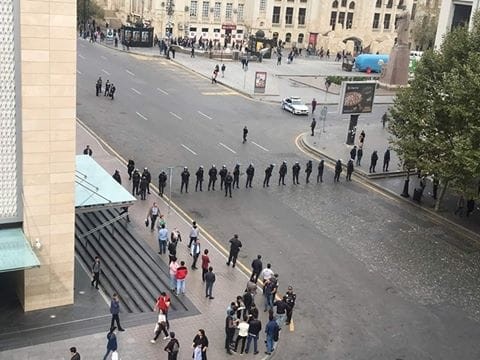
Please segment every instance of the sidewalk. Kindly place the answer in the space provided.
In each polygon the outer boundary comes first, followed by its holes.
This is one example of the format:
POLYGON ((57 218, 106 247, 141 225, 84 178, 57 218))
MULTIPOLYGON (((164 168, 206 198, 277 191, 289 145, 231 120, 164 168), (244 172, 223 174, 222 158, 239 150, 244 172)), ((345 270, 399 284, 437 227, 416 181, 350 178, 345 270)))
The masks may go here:
MULTIPOLYGON (((454 214, 458 197, 451 189, 447 189, 439 212, 434 211, 435 201, 432 194, 432 182, 429 178, 420 203, 414 202, 412 198, 414 189, 419 187, 420 179, 415 175, 410 176, 409 190, 410 198, 400 197, 403 189, 405 177, 401 171, 400 162, 395 152, 391 151, 390 169, 389 173, 382 173, 383 153, 388 145, 387 137, 388 132, 375 122, 371 123, 367 121, 365 126, 361 126, 359 131, 365 129, 366 137, 361 167, 355 166, 354 175, 360 175, 368 184, 378 188, 401 200, 425 210, 432 219, 438 222, 451 224, 458 231, 466 236, 453 245, 467 252, 477 251, 480 241, 480 208, 478 199, 474 211, 469 218, 456 216, 454 214), (374 176, 368 173, 371 153, 374 149, 378 151, 379 160, 376 168, 378 173, 374 176)), ((299 135, 299 145, 307 152, 325 159, 333 167, 337 159, 341 159, 344 166, 350 157, 349 150, 353 147, 346 144, 346 132, 348 128, 348 120, 344 119, 340 127, 336 126, 327 126, 326 133, 322 133, 321 124, 317 124, 316 136, 312 137, 309 132, 299 135)), ((345 180, 345 166, 340 180, 345 180)))
MULTIPOLYGON (((329 75, 342 76, 365 76, 359 73, 346 72, 341 69, 341 63, 330 60, 323 60, 313 57, 301 57, 296 58, 292 64, 288 64, 276 65, 276 59, 265 59, 261 62, 249 62, 248 71, 243 71, 241 61, 225 60, 226 69, 224 78, 218 77, 218 83, 257 100, 280 103, 283 98, 290 96, 299 96, 308 104, 314 97, 321 103, 330 104, 339 104, 339 95, 330 92, 326 94, 320 87, 311 85, 308 79, 322 78, 329 75), (254 79, 256 71, 267 72, 266 90, 264 94, 254 94, 254 79), (303 77, 303 83, 293 79, 296 77, 303 77)), ((177 51, 175 57, 172 61, 210 79, 216 64, 221 65, 221 60, 196 55, 194 59, 188 54, 177 51)), ((145 56, 164 58, 166 57, 160 54, 158 46, 151 48, 131 48, 129 53, 145 56)), ((393 95, 381 93, 375 97, 375 104, 393 104, 393 95)), ((121 45, 116 48, 103 42, 98 44, 120 51, 124 51, 121 45)))
MULTIPOLYGON (((209 256, 217 279, 213 288, 214 300, 205 299, 205 289, 201 279, 201 260, 198 270, 191 270, 191 258, 187 249, 191 221, 185 220, 185 214, 180 215, 173 206, 169 212, 167 203, 153 192, 145 201, 138 200, 129 210, 131 225, 140 233, 144 233, 144 238, 154 250, 158 251, 157 233, 145 227, 144 221, 149 208, 155 200, 165 216, 168 229, 179 228, 183 241, 177 248, 179 261, 184 260, 189 270, 186 283, 186 296, 201 313, 197 315, 184 317, 170 321, 170 331, 174 331, 181 345, 178 359, 190 359, 192 339, 200 328, 204 329, 209 340, 208 359, 222 360, 227 357, 224 348, 225 334, 224 329, 227 306, 239 295, 243 294, 248 277, 244 272, 247 268, 238 262, 236 268, 226 266, 225 250, 212 243, 213 239, 201 229, 200 238, 202 250, 209 248, 209 256)), ((70 358, 68 349, 72 346, 76 346, 83 359, 101 359, 105 352, 106 340, 106 330, 105 332, 5 351, 0 353, 0 360, 16 359, 21 360, 65 360, 70 358)), ((155 360, 168 357, 163 349, 167 342, 160 337, 156 344, 150 344, 157 316, 152 310, 151 317, 151 324, 139 326, 127 327, 127 331, 118 334, 119 354, 122 360, 155 360)), ((87 143, 93 150, 93 158, 112 175, 116 168, 120 171, 123 185, 129 190, 131 185, 126 172, 126 166, 111 154, 111 150, 105 148, 87 131, 77 124, 77 153, 81 153, 87 143)), ((265 350, 264 339, 264 327, 266 323, 266 317, 263 311, 263 297, 260 290, 256 295, 255 302, 260 310, 260 318, 263 327, 259 341, 259 354, 254 357, 252 348, 249 355, 244 355, 243 359, 263 359, 265 350)), ((105 304, 104 311, 110 321, 108 304, 105 304)), ((169 255, 161 255, 167 267, 169 255)), ((137 164, 138 169, 142 169, 142 164, 137 164)), ((152 298, 152 309, 155 302, 152 298)), ((157 175, 153 174, 154 180, 157 175)))

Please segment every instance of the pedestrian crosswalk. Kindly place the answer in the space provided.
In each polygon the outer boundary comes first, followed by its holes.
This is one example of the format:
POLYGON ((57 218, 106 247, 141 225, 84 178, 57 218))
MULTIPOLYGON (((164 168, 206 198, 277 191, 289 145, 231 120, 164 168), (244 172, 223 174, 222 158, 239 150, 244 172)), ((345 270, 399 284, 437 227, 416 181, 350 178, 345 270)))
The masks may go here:
POLYGON ((201 95, 208 96, 227 96, 238 95, 238 93, 231 91, 218 91, 214 92, 201 92, 201 95))

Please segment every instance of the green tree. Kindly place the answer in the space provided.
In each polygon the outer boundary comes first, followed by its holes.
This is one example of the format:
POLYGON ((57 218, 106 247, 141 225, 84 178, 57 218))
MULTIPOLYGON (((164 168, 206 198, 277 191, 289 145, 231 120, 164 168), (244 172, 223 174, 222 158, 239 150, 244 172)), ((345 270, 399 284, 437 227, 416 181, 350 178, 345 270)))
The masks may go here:
POLYGON ((82 26, 87 21, 94 18, 97 19, 104 19, 104 9, 97 4, 94 0, 77 0, 77 23, 82 26))
POLYGON ((425 174, 434 175, 440 182, 440 194, 437 199, 435 209, 438 210, 447 188, 451 187, 467 196, 476 196, 480 177, 480 117, 478 113, 480 106, 480 26, 480 14, 475 14, 471 32, 466 28, 458 28, 447 34, 439 51, 426 51, 417 67, 414 78, 408 87, 403 89, 398 93, 391 111, 391 121, 389 127, 391 134, 390 143, 408 169, 418 168, 425 174))

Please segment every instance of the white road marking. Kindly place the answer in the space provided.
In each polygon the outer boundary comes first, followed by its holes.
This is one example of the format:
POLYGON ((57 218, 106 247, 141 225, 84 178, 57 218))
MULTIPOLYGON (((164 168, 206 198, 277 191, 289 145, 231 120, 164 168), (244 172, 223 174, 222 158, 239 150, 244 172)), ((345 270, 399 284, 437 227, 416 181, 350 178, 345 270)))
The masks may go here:
POLYGON ((138 112, 135 113, 140 117, 145 120, 148 120, 145 116, 138 112))
POLYGON ((261 149, 267 152, 268 152, 270 151, 266 148, 252 141, 250 142, 255 145, 261 149))
POLYGON ((82 59, 86 59, 82 54, 78 53, 78 56, 82 59))
POLYGON ((236 151, 235 151, 226 145, 222 143, 219 143, 219 145, 220 145, 228 150, 233 153, 236 154, 236 151))
POLYGON ((136 75, 127 69, 125 71, 132 76, 134 76, 136 75))
POLYGON ((81 75, 82 73, 78 70, 77 69, 77 73, 81 75))
POLYGON ((159 88, 157 88, 158 91, 166 95, 168 95, 170 94, 166 91, 159 88))
POLYGON ((173 112, 170 112, 170 114, 180 120, 182 120, 182 118, 178 115, 173 112))
POLYGON ((206 118, 211 120, 213 118, 209 116, 200 111, 198 111, 199 114, 205 117, 206 117, 206 118))
POLYGON ((198 154, 191 149, 185 145, 183 144, 181 144, 181 146, 190 152, 195 155, 196 155, 198 154))
POLYGON ((130 89, 139 95, 142 95, 140 94, 142 93, 137 90, 133 88, 130 89))
POLYGON ((108 59, 104 56, 102 55, 100 56, 103 60, 107 60, 108 59))
POLYGON ((103 69, 102 68, 102 72, 103 72, 108 75, 109 75, 111 74, 107 71, 103 69))

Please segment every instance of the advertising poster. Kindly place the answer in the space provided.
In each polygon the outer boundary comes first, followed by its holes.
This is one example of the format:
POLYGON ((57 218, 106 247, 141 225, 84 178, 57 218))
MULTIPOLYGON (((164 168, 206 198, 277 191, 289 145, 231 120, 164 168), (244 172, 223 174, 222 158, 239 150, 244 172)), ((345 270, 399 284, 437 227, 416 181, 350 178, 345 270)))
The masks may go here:
POLYGON ((376 81, 359 81, 355 82, 342 82, 342 90, 340 100, 340 114, 352 114, 371 113, 372 111, 375 92, 376 85, 376 81))
POLYGON ((256 72, 255 74, 254 93, 265 93, 266 84, 267 74, 266 72, 256 72))

